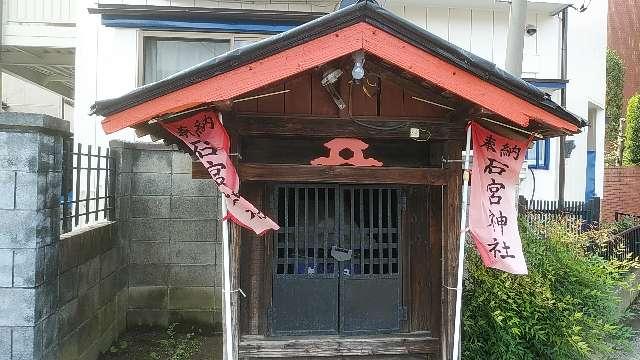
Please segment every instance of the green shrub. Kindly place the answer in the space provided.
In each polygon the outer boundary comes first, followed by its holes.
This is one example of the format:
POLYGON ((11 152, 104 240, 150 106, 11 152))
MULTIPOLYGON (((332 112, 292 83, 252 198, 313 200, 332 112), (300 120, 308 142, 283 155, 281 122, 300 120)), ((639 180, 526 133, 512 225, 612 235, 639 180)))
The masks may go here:
POLYGON ((526 225, 522 223, 520 228, 529 271, 528 276, 517 276, 484 267, 477 253, 471 249, 468 253, 463 296, 463 359, 500 360, 587 359, 596 354, 605 354, 627 345, 630 332, 628 328, 620 324, 621 315, 618 310, 619 300, 615 292, 618 287, 628 285, 625 274, 633 264, 629 262, 607 261, 585 253, 584 248, 596 239, 606 239, 610 230, 593 231, 578 235, 569 231, 562 224, 540 225, 526 225), (545 232, 546 236, 535 235, 545 232))
POLYGON ((635 94, 629 101, 627 109, 626 120, 625 141, 623 161, 624 165, 636 165, 640 164, 640 94, 635 94))
POLYGON ((606 123, 605 140, 608 148, 615 153, 619 123, 619 119, 623 116, 623 103, 624 99, 623 92, 625 71, 623 61, 614 50, 607 50, 606 63, 606 123))

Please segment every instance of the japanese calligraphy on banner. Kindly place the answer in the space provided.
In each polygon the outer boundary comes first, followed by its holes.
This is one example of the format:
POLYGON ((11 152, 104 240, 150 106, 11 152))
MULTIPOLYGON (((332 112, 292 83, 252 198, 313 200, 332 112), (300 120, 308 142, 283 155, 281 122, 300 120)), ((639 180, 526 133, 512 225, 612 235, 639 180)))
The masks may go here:
POLYGON ((494 133, 482 127, 476 123, 472 123, 473 157, 469 217, 470 233, 480 254, 485 266, 516 274, 528 274, 527 267, 523 254, 520 235, 518 229, 515 195, 519 175, 530 140, 518 140, 510 139, 494 133))
POLYGON ((201 161, 224 196, 227 204, 228 212, 225 217, 244 227, 250 229, 259 235, 271 229, 275 230, 280 229, 278 225, 238 194, 239 186, 239 177, 229 156, 230 142, 229 137, 221 122, 217 112, 202 112, 190 117, 170 123, 160 123, 165 129, 184 142, 201 161))

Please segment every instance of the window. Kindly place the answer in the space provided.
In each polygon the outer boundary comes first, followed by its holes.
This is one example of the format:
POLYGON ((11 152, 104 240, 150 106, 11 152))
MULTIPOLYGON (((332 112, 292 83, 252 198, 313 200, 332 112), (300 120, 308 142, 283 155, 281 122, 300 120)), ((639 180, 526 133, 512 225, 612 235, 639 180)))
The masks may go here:
POLYGON ((163 38, 159 37, 144 37, 144 76, 143 83, 147 84, 161 80, 181 71, 229 51, 231 44, 230 40, 210 39, 163 38))
POLYGON ((526 160, 529 168, 538 169, 549 169, 549 161, 550 139, 544 139, 542 140, 538 140, 534 142, 532 147, 528 149, 526 156, 526 160))

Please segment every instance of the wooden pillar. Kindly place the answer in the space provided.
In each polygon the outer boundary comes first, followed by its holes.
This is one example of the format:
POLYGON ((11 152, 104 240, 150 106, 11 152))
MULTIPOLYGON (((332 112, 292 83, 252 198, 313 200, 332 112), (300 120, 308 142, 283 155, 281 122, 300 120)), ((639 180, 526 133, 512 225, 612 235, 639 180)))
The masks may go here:
MULTIPOLYGON (((455 314, 456 293, 458 260, 461 207, 462 162, 455 162, 445 165, 449 168, 457 170, 451 172, 451 176, 443 192, 443 224, 442 247, 442 309, 441 332, 443 359, 450 359, 453 348, 453 342, 455 314)), ((463 147, 462 141, 446 141, 444 152, 446 160, 461 160, 463 147)))

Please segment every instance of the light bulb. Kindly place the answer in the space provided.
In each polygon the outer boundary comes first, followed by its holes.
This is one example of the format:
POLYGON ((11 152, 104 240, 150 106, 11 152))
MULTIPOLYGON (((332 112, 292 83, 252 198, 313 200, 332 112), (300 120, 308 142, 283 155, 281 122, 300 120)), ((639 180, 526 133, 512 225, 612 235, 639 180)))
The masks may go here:
POLYGON ((364 78, 365 72, 363 65, 365 60, 364 53, 362 52, 358 52, 353 55, 354 61, 354 65, 352 71, 352 76, 354 80, 358 81, 364 78))
POLYGON ((357 63, 356 63, 352 71, 352 76, 354 80, 359 80, 363 79, 364 75, 365 75, 365 71, 362 65, 357 63))

